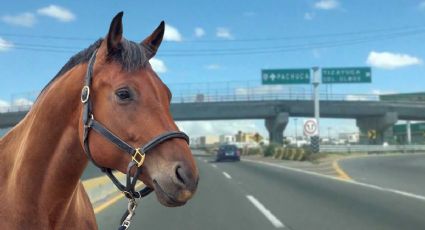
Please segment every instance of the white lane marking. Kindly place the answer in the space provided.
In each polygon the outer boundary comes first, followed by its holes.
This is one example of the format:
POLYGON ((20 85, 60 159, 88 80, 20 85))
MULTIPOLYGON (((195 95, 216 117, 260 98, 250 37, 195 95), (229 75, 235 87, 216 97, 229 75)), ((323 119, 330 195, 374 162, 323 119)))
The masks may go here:
POLYGON ((285 228, 285 225, 275 216, 261 203, 254 197, 250 195, 246 195, 247 199, 266 217, 274 226, 276 228, 285 228))
POLYGON ((232 179, 232 177, 227 173, 226 172, 222 172, 225 177, 229 179, 232 179))
POLYGON ((217 168, 217 165, 215 164, 211 164, 212 167, 217 168))
POLYGON ((261 164, 274 167, 281 168, 306 174, 317 176, 324 178, 330 179, 341 182, 349 183, 377 190, 387 192, 404 196, 411 198, 413 198, 418 199, 425 202, 425 196, 423 196, 403 191, 389 188, 382 187, 375 185, 359 182, 352 180, 345 180, 335 177, 327 175, 320 174, 315 172, 307 171, 295 168, 287 167, 288 166, 279 165, 267 162, 254 161, 254 160, 243 159, 243 161, 261 164))

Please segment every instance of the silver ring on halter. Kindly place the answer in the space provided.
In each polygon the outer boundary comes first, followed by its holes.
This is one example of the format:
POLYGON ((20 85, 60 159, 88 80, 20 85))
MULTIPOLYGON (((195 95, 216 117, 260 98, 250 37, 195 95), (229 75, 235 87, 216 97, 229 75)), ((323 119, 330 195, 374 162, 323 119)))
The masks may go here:
POLYGON ((89 86, 85 85, 82 89, 81 96, 81 101, 84 105, 89 99, 90 94, 90 90, 89 86))

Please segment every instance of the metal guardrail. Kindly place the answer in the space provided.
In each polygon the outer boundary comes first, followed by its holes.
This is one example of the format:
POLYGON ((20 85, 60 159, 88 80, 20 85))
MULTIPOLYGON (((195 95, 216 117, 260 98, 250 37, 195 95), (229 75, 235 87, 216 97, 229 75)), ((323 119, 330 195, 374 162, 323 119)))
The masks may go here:
POLYGON ((387 152, 425 152, 425 145, 390 145, 386 146, 382 145, 321 145, 320 148, 320 152, 339 153, 347 153, 374 152, 378 153, 387 152))

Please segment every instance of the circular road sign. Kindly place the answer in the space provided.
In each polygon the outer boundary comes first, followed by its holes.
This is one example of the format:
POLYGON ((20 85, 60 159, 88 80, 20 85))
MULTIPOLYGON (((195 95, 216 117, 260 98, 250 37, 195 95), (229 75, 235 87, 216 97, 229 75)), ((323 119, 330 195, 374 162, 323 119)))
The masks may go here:
POLYGON ((303 130, 305 135, 310 137, 311 136, 316 136, 318 134, 318 130, 317 123, 316 119, 307 119, 306 121, 305 119, 303 130))

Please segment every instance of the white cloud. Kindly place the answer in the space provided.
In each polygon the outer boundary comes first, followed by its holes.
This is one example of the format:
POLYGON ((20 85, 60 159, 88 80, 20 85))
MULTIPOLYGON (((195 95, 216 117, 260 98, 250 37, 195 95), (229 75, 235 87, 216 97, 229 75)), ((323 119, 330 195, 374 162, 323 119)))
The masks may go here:
POLYGON ((168 24, 166 24, 165 27, 164 40, 167 41, 174 41, 178 42, 182 41, 182 36, 178 30, 178 29, 168 24))
POLYGON ((2 16, 1 20, 6 23, 12 25, 27 27, 32 27, 36 22, 36 17, 31 13, 21 13, 23 14, 13 15, 8 15, 2 16))
POLYGON ((9 110, 10 104, 6 101, 0 100, 0 113, 8 112, 9 110))
POLYGON ((346 95, 345 98, 345 100, 350 101, 366 101, 372 99, 366 95, 346 95))
POLYGON ((33 101, 29 100, 25 98, 19 98, 15 100, 14 100, 12 104, 12 106, 29 106, 33 105, 33 101))
POLYGON ((216 30, 216 36, 220 38, 229 39, 233 39, 233 35, 231 34, 230 29, 223 27, 218 27, 216 30))
POLYGON ((199 38, 204 36, 206 33, 204 29, 200 27, 196 27, 195 30, 195 36, 199 38))
POLYGON ((317 2, 314 5, 315 8, 323 10, 330 10, 338 8, 340 4, 338 0, 321 0, 317 2))
POLYGON ((49 5, 49 6, 42 8, 38 9, 37 12, 38 14, 54 18, 60 21, 65 22, 69 22, 75 20, 75 15, 69 10, 65 8, 55 5, 49 5))
POLYGON ((306 12, 304 15, 304 19, 307 20, 313 20, 315 16, 315 14, 310 12, 306 12))
POLYGON ((276 94, 276 93, 280 94, 284 92, 288 89, 286 86, 280 85, 261 85, 261 86, 246 88, 236 88, 234 93, 238 96, 253 95, 259 95, 276 94))
POLYGON ((378 89, 374 89, 373 91, 372 89, 372 94, 376 95, 380 96, 378 95, 389 94, 395 94, 398 92, 394 91, 382 90, 378 89))
POLYGON ((162 60, 155 58, 153 58, 149 60, 150 63, 154 71, 156 71, 158 73, 163 73, 167 72, 167 68, 165 64, 162 60))
POLYGON ((10 49, 13 47, 13 43, 4 39, 0 37, 0 52, 9 50, 10 49))
POLYGON ((217 64, 208 64, 210 65, 206 65, 205 68, 209 70, 216 70, 221 68, 221 66, 217 64))
POLYGON ((240 130, 244 132, 259 132, 263 135, 266 134, 264 125, 263 121, 259 122, 255 122, 254 120, 237 120, 235 121, 221 120, 219 121, 194 121, 176 122, 176 123, 180 129, 185 131, 190 136, 196 137, 208 135, 214 135, 218 136, 224 134, 228 134, 232 135, 237 133, 240 130))
POLYGON ((393 69, 400 68, 413 65, 418 65, 422 63, 422 60, 416 57, 405 54, 386 52, 377 52, 373 51, 369 53, 366 63, 374 67, 385 69, 393 69))

